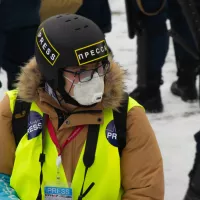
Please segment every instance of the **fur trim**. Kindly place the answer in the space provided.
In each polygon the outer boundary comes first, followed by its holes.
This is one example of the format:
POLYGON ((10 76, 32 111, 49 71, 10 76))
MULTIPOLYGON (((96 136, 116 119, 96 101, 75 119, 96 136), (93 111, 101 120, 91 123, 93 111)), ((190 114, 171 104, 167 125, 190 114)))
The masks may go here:
POLYGON ((125 72, 120 66, 120 65, 112 60, 110 61, 111 65, 110 68, 110 72, 106 75, 105 80, 105 86, 103 99, 102 103, 104 108, 110 108, 116 110, 121 104, 124 99, 124 92, 125 88, 124 79, 125 72))
POLYGON ((36 60, 34 56, 22 69, 21 67, 21 72, 17 78, 17 82, 16 87, 18 90, 18 94, 19 98, 27 102, 31 102, 36 100, 38 96, 38 94, 37 90, 39 87, 42 80, 42 76, 37 66, 36 60))
MULTIPOLYGON (((104 108, 110 108, 116 110, 120 105, 123 100, 124 94, 124 90, 125 88, 123 80, 124 78, 124 72, 118 64, 112 60, 111 61, 111 67, 109 73, 106 75, 105 80, 105 85, 104 94, 102 102, 104 108)), ((19 98, 25 101, 30 102, 35 101, 38 97, 38 88, 39 88, 42 81, 42 76, 38 68, 35 57, 33 58, 22 68, 21 73, 18 78, 18 82, 15 87, 17 87, 19 92, 18 93, 19 98)))

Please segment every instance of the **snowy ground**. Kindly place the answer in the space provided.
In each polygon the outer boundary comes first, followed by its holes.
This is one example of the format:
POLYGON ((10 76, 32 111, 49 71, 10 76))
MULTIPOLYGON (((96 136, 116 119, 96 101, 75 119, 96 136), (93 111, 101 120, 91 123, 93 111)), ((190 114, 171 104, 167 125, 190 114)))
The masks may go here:
MULTIPOLYGON (((166 192, 165 196, 165 200, 182 200, 188 184, 188 179, 187 175, 193 164, 195 145, 192 135, 200 129, 199 119, 200 115, 200 109, 197 102, 191 104, 182 102, 179 98, 173 96, 169 91, 172 81, 176 79, 176 68, 174 58, 173 46, 170 43, 170 48, 164 68, 163 73, 165 83, 162 87, 162 94, 165 110, 163 114, 148 114, 148 117, 154 129, 160 146, 164 161, 165 179, 166 192)), ((125 11, 124 0, 109 0, 113 14, 113 31, 107 35, 107 40, 113 51, 115 56, 115 60, 119 62, 129 73, 127 80, 128 91, 130 92, 135 87, 136 77, 136 45, 135 40, 130 40, 128 37, 125 11)), ((5 90, 6 76, 4 71, 1 72, 0 79, 3 81, 4 87, 0 89, 0 99, 2 98, 5 90)))
MULTIPOLYGON (((164 81, 165 82, 161 89, 165 110, 163 114, 148 114, 148 117, 156 134, 160 146, 164 161, 165 179, 166 192, 165 193, 165 200, 182 200, 188 184, 188 179, 187 175, 193 164, 193 161, 195 149, 195 144, 192 135, 200 129, 200 109, 197 102, 191 104, 182 102, 179 98, 173 96, 170 92, 170 85, 176 78, 176 68, 172 43, 170 43, 170 48, 163 71, 164 81)), ((111 6, 113 13, 113 30, 107 37, 108 43, 113 49, 116 60, 129 71, 129 77, 127 83, 129 92, 136 86, 136 44, 135 40, 130 40, 128 37, 124 1, 122 0, 114 1, 116 0, 110 0, 111 6)))

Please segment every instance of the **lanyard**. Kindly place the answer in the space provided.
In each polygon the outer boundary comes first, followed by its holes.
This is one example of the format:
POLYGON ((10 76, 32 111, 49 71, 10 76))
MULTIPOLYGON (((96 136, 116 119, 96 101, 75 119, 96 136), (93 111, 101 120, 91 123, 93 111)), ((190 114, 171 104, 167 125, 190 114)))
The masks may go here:
POLYGON ((66 145, 67 145, 75 138, 76 138, 81 131, 84 127, 84 125, 77 126, 72 132, 70 135, 62 145, 60 145, 56 135, 52 124, 50 120, 48 119, 47 125, 50 135, 51 138, 53 142, 56 146, 58 149, 58 157, 57 159, 56 164, 58 167, 61 163, 61 154, 66 145))

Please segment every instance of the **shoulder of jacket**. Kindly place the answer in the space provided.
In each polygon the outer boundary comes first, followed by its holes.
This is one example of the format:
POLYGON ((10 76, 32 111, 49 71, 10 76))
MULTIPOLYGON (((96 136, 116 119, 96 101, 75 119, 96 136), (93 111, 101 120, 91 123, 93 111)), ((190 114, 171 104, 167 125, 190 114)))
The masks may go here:
POLYGON ((129 111, 135 107, 139 107, 143 109, 144 111, 144 107, 135 100, 133 98, 129 97, 128 100, 129 101, 128 104, 128 111, 129 111))
POLYGON ((12 118, 12 107, 10 102, 10 98, 8 94, 6 92, 6 94, 3 98, 0 103, 0 117, 12 118))
POLYGON ((6 94, 8 95, 9 99, 10 109, 13 114, 15 102, 18 94, 18 90, 9 90, 11 91, 7 91, 6 94))

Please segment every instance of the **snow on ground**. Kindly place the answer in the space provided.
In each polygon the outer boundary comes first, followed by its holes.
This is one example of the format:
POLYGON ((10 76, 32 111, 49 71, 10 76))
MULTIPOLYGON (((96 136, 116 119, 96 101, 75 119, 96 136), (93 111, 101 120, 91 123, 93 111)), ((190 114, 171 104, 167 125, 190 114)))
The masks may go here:
MULTIPOLYGON (((176 78, 176 67, 174 57, 173 47, 170 43, 170 48, 163 71, 163 75, 165 83, 161 88, 162 92, 163 101, 165 108, 164 114, 148 114, 148 117, 156 134, 157 139, 162 153, 164 162, 165 180, 166 191, 165 192, 165 200, 182 200, 188 184, 188 179, 187 175, 193 164, 193 161, 195 149, 195 144, 193 138, 194 133, 200 129, 200 109, 198 103, 184 103, 178 98, 173 96, 170 92, 170 85, 176 78)), ((107 35, 107 40, 108 44, 113 50, 115 60, 119 62, 128 72, 127 82, 128 92, 132 91, 136 84, 136 44, 135 40, 130 40, 128 37, 126 20, 124 0, 109 0, 113 14, 112 22, 113 26, 112 32, 107 35)), ((0 79, 4 85, 0 90, 0 98, 1 100, 6 89, 5 85, 7 80, 5 72, 2 70, 0 75, 0 79)))
MULTIPOLYGON (((170 47, 164 68, 163 69, 164 84, 161 88, 164 106, 165 106, 165 110, 163 114, 148 114, 148 117, 156 134, 157 139, 159 143, 164 162, 165 180, 165 200, 182 200, 187 188, 188 181, 188 177, 187 175, 193 164, 195 148, 195 144, 192 136, 200 129, 200 109, 198 103, 191 103, 191 104, 182 102, 179 98, 173 96, 170 92, 171 83, 176 79, 176 68, 174 56, 173 46, 171 41, 170 47)), ((115 60, 119 62, 129 73, 128 82, 127 80, 128 91, 132 91, 136 85, 136 41, 128 38, 126 18, 124 1, 122 0, 114 1, 116 0, 110 0, 111 8, 113 12, 113 31, 107 36, 108 44, 113 50, 115 56, 115 60)))

